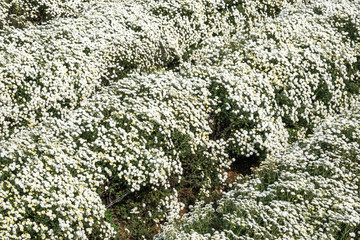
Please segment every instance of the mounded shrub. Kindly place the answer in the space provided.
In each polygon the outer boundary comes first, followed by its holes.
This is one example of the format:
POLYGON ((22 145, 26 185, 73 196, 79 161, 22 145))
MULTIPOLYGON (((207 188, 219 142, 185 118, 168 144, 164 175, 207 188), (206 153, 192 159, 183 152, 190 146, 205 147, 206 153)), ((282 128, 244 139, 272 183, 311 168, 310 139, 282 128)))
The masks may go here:
POLYGON ((295 143, 285 151, 268 157, 259 168, 255 170, 254 175, 244 179, 238 179, 242 183, 234 184, 232 190, 224 193, 221 200, 207 204, 199 202, 177 223, 171 223, 163 226, 164 231, 153 239, 271 239, 279 238, 286 239, 307 239, 313 238, 320 239, 355 239, 359 235, 360 217, 359 192, 360 122, 359 107, 357 110, 328 118, 317 127, 311 137, 305 140, 295 143))
POLYGON ((213 120, 214 137, 226 139, 228 145, 227 152, 237 159, 254 156, 264 158, 267 153, 284 149, 288 143, 293 141, 312 132, 313 127, 324 117, 338 113, 343 109, 351 108, 352 102, 358 98, 359 80, 359 37, 355 37, 359 28, 358 20, 359 10, 355 2, 342 1, 340 4, 331 2, 327 3, 288 5, 282 10, 276 18, 270 17, 254 23, 253 27, 238 31, 226 46, 214 40, 194 52, 191 59, 195 64, 183 64, 182 72, 189 77, 194 76, 205 79, 209 82, 209 88, 214 100, 218 103, 212 116, 213 120), (323 8, 324 14, 315 13, 318 8, 323 8), (338 18, 346 19, 339 23, 338 18))
POLYGON ((196 27, 176 17, 172 18, 178 23, 168 22, 152 12, 152 5, 147 5, 143 2, 130 3, 126 1, 106 2, 99 1, 89 4, 86 10, 77 18, 60 18, 49 22, 45 25, 13 30, 0 34, 0 74, 1 78, 0 87, 2 99, 0 118, 0 126, 4 137, 8 137, 20 127, 38 124, 49 116, 63 117, 67 112, 78 107, 82 99, 89 97, 98 89, 125 76, 131 72, 150 72, 164 68, 173 68, 189 48, 203 36, 220 30, 208 31, 203 21, 201 30, 195 30, 200 35, 192 36, 181 35, 184 26, 194 32, 196 27))

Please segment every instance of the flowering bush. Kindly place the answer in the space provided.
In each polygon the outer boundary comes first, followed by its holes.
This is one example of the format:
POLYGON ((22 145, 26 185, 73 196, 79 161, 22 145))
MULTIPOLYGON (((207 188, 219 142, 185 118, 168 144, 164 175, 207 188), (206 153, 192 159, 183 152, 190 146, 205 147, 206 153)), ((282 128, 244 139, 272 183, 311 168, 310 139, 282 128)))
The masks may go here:
POLYGON ((268 157, 256 171, 253 176, 246 179, 243 183, 235 184, 232 190, 224 194, 221 200, 208 204, 199 201, 189 213, 184 216, 180 224, 164 225, 164 232, 157 235, 154 239, 274 239, 280 237, 284 239, 308 239, 312 238, 321 239, 355 239, 359 234, 360 219, 359 178, 360 169, 359 165, 360 149, 360 113, 358 107, 357 111, 328 118, 317 128, 309 139, 296 143, 285 151, 268 157))
MULTIPOLYGON (((43 26, 30 27, 25 29, 16 29, 0 35, 0 46, 1 50, 0 67, 2 104, 0 114, 0 127, 5 137, 9 136, 20 127, 38 123, 49 116, 63 117, 68 111, 77 107, 81 100, 90 96, 101 86, 107 85, 132 71, 152 71, 172 64, 176 59, 180 59, 185 44, 178 45, 182 40, 179 28, 169 23, 165 23, 150 12, 150 7, 139 4, 131 5, 125 1, 117 2, 100 2, 93 3, 86 12, 76 19, 68 18, 54 20, 43 26), (135 15, 142 15, 141 19, 135 15), (128 15, 131 11, 134 15, 128 15)), ((186 37, 192 42, 197 41, 198 37, 186 37)))
POLYGON ((70 137, 69 141, 76 143, 83 148, 87 147, 92 151, 102 154, 102 159, 99 163, 106 171, 107 175, 126 183, 132 191, 140 190, 140 186, 169 187, 169 176, 181 176, 184 170, 189 171, 203 171, 206 176, 216 179, 221 171, 229 165, 221 141, 214 141, 209 139, 211 130, 206 123, 211 101, 208 97, 209 93, 205 87, 205 82, 200 80, 192 79, 192 83, 171 72, 166 72, 147 76, 132 75, 115 84, 105 88, 99 93, 88 100, 81 103, 81 107, 73 112, 69 120, 63 123, 53 122, 49 125, 62 125, 58 134, 65 139, 70 137), (195 158, 196 162, 191 161, 195 158))
MULTIPOLYGON (((104 222, 105 207, 96 191, 99 183, 95 178, 97 173, 91 174, 84 172, 85 168, 81 168, 81 164, 91 165, 90 159, 84 163, 80 162, 67 146, 60 142, 49 129, 34 128, 36 129, 23 131, 20 136, 7 141, 2 141, 0 156, 1 161, 0 186, 0 210, 0 231, 3 239, 56 239, 60 236, 70 239, 76 238, 85 239, 95 232, 103 239, 110 239, 115 234, 109 223, 104 222)), ((79 151, 80 156, 85 153, 79 151)))
POLYGON ((354 99, 358 98, 359 88, 358 80, 359 76, 359 26, 356 19, 359 15, 359 8, 352 3, 344 1, 340 3, 327 2, 310 5, 289 5, 275 18, 266 18, 262 21, 254 23, 253 27, 238 31, 227 45, 211 42, 205 47, 194 52, 191 60, 197 64, 193 65, 184 64, 183 72, 187 75, 210 80, 210 90, 215 100, 219 100, 218 109, 214 112, 215 126, 214 136, 227 139, 229 153, 237 158, 248 157, 255 155, 261 156, 268 152, 272 152, 284 149, 289 141, 294 141, 299 137, 312 132, 313 126, 322 118, 350 107, 354 99), (319 9, 324 9, 322 14, 318 13, 319 9))
MULTIPOLYGON (((353 118, 339 118, 345 138, 336 137, 321 128, 336 146, 342 144, 338 151, 333 152, 329 142, 319 144, 315 127, 325 118, 356 108, 360 89, 359 1, 330 1, 308 4, 293 1, 211 0, 180 1, 176 0, 116 0, 109 1, 7 1, 0 3, 0 91, 0 194, 0 234, 6 239, 77 239, 150 238, 163 221, 168 220, 164 233, 155 238, 200 238, 221 237, 236 238, 243 234, 256 238, 255 234, 294 236, 302 231, 303 236, 315 235, 305 225, 289 230, 289 224, 312 216, 307 207, 309 203, 332 220, 322 229, 329 238, 343 231, 352 231, 356 228, 336 214, 353 214, 358 205, 346 197, 339 181, 353 188, 342 177, 353 177, 358 168, 347 160, 358 157, 358 114, 353 118), (200 201, 180 226, 175 224, 180 218, 179 212, 196 197, 201 200, 210 197, 212 191, 225 182, 230 165, 248 158, 266 160, 253 179, 237 186, 218 202, 204 206, 200 201), (351 208, 339 207, 327 212, 325 202, 335 199, 350 202, 351 208), (38 25, 26 25, 22 28, 9 27, 11 13, 19 21, 43 21, 38 25), (302 143, 282 155, 289 145, 310 134, 316 134, 308 142, 302 143), (283 210, 283 215, 279 216, 268 208, 267 204, 283 210), (223 216, 218 229, 211 229, 217 216, 223 216), (304 145, 314 150, 299 157, 304 145), (274 226, 257 221, 262 214, 274 226), (332 170, 339 173, 339 178, 328 180, 332 170), (306 167, 289 169, 293 161, 306 167), (295 216, 292 207, 299 202, 299 214, 295 216), (333 188, 325 194, 321 192, 327 185, 333 188), (340 192, 335 198, 331 197, 335 190, 340 192), (325 152, 317 152, 318 144, 325 152), (312 186, 318 190, 308 194, 312 186), (120 227, 125 222, 130 229, 120 227), (242 203, 237 196, 245 196, 242 203), (349 170, 341 166, 352 166, 349 170)), ((319 233, 323 218, 314 218, 313 228, 319 233)))
MULTIPOLYGON (((32 130, 22 130, 12 136, 10 140, 3 141, 3 149, 13 148, 12 152, 2 151, 3 158, 2 165, 4 169, 14 169, 30 171, 38 177, 37 184, 53 182, 53 185, 42 185, 41 190, 31 185, 35 195, 39 197, 41 202, 46 200, 40 194, 47 194, 44 189, 53 189, 66 190, 66 187, 56 188, 65 182, 60 181, 54 184, 53 175, 44 175, 47 170, 57 175, 68 176, 66 180, 88 189, 88 194, 93 194, 94 203, 87 201, 88 207, 75 206, 89 209, 93 206, 101 209, 98 216, 105 214, 98 198, 94 198, 100 187, 110 182, 111 188, 120 191, 128 188, 131 192, 138 191, 143 187, 151 187, 158 190, 174 187, 170 180, 179 182, 184 174, 191 176, 191 186, 200 188, 204 185, 223 181, 222 172, 230 165, 221 141, 209 140, 211 130, 206 122, 210 104, 209 93, 204 86, 204 81, 183 79, 175 74, 170 72, 155 75, 142 76, 134 75, 108 87, 92 97, 81 102, 81 106, 63 119, 51 118, 42 121, 40 125, 32 130), (22 165, 23 156, 30 163, 43 168, 39 169, 22 165)), ((4 170, 3 183, 11 182, 19 189, 25 180, 23 174, 18 175, 16 171, 8 174, 4 170)), ((70 193, 68 201, 79 194, 81 198, 84 194, 75 188, 75 193, 70 193)), ((87 219, 83 215, 79 221, 87 219)), ((46 206, 40 212, 50 208, 46 206)), ((12 212, 6 212, 4 217, 12 212)), ((17 209, 15 205, 10 209, 17 209)), ((96 213, 86 212, 91 215, 96 213)))

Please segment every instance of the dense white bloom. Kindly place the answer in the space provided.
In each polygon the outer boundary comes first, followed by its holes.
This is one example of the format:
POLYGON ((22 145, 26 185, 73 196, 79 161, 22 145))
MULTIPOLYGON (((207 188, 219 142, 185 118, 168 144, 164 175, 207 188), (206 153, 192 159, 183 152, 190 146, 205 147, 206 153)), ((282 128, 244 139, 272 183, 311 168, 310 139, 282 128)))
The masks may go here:
MULTIPOLYGON (((359 157, 359 117, 356 111, 350 117, 335 114, 357 109, 359 69, 360 2, 344 0, 309 3, 281 0, 135 0, 91 1, 11 0, 0 2, 0 171, 0 236, 6 239, 95 239, 112 239, 116 234, 105 216, 107 200, 100 198, 101 191, 109 191, 108 183, 113 183, 131 195, 146 188, 155 191, 165 190, 171 193, 159 201, 158 211, 164 215, 155 221, 169 220, 164 232, 155 238, 196 239, 241 239, 265 237, 272 239, 274 232, 286 238, 307 238, 332 239, 346 227, 352 231, 343 238, 353 237, 359 224, 359 170, 356 161, 359 157), (225 182, 230 164, 245 157, 267 159, 254 176, 225 194, 222 200, 212 204, 197 203, 181 224, 176 225, 183 206, 174 187, 185 178, 206 197, 213 185, 225 182), (208 222, 220 215, 223 228, 206 230, 197 229, 208 222), (314 134, 309 140, 293 145, 288 144, 310 134, 314 134)), ((129 214, 139 215, 140 208, 135 206, 129 214)))
POLYGON ((249 179, 243 183, 239 183, 230 191, 224 194, 223 198, 216 203, 205 205, 200 202, 182 220, 181 224, 169 224, 164 226, 164 232, 157 235, 154 239, 190 239, 194 236, 204 239, 216 239, 220 231, 226 239, 256 239, 260 236, 271 239, 279 237, 286 239, 297 238, 308 239, 312 238, 321 239, 334 239, 354 237, 356 229, 360 222, 359 200, 359 165, 358 160, 360 156, 360 115, 359 108, 355 111, 327 118, 316 130, 311 138, 295 144, 286 151, 268 157, 249 179), (211 228, 216 222, 218 232, 214 232, 211 228))

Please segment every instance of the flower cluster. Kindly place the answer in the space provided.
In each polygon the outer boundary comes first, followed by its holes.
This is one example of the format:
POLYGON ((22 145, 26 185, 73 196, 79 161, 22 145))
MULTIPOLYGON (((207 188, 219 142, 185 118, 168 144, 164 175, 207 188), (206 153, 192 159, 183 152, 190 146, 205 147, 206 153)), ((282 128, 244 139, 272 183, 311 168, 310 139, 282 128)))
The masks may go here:
POLYGON ((249 157, 253 155, 261 156, 268 152, 272 152, 284 149, 289 141, 294 141, 300 137, 312 132, 313 127, 323 117, 337 113, 344 109, 350 108, 353 101, 358 98, 359 90, 358 80, 359 76, 359 18, 360 10, 355 3, 347 1, 335 2, 331 1, 309 5, 286 5, 276 18, 271 17, 263 18, 263 21, 254 21, 251 27, 245 26, 234 34, 230 42, 226 46, 214 41, 194 52, 191 59, 195 64, 184 63, 182 72, 188 76, 194 76, 206 79, 210 82, 210 89, 214 99, 219 101, 218 110, 214 113, 216 136, 225 138, 229 145, 228 150, 234 157, 249 157))
POLYGON ((176 190, 174 190, 174 193, 170 195, 165 197, 165 199, 161 199, 158 209, 160 212, 164 212, 164 219, 159 219, 162 221, 166 219, 169 222, 174 222, 180 218, 179 212, 186 206, 184 204, 178 201, 178 194, 176 190))
MULTIPOLYGON (((0 156, 1 161, 0 165, 2 170, 0 174, 0 221, 1 225, 0 232, 3 239, 62 239, 58 237, 69 239, 85 239, 95 231, 103 239, 111 239, 114 233, 109 223, 104 222, 105 207, 96 191, 96 187, 99 183, 92 174, 86 173, 80 164, 91 165, 91 159, 87 159, 86 163, 81 163, 70 149, 56 138, 50 131, 45 129, 36 128, 30 131, 23 131, 20 136, 0 143, 1 147, 0 156)), ((79 155, 87 153, 79 151, 79 155)))
POLYGON ((213 170, 214 177, 217 178, 216 172, 220 172, 229 166, 223 146, 220 141, 215 141, 208 139, 212 131, 206 122, 212 100, 208 98, 210 94, 205 87, 205 81, 201 80, 181 78, 178 74, 169 71, 145 76, 135 74, 102 89, 102 91, 87 100, 82 101, 80 108, 76 109, 66 121, 57 119, 53 122, 43 122, 50 126, 58 126, 58 136, 102 155, 99 163, 109 178, 115 178, 127 183, 132 191, 140 190, 140 186, 169 187, 168 178, 178 176, 180 181, 184 168, 187 171, 208 171, 208 175, 213 170), (197 158, 198 165, 191 165, 191 158, 197 158))
POLYGON ((154 239, 259 239, 263 238, 274 239, 280 237, 284 239, 354 239, 359 235, 360 213, 360 201, 359 194, 360 180, 359 176, 360 170, 359 164, 360 150, 360 107, 355 111, 345 113, 328 118, 317 127, 310 138, 296 143, 283 152, 268 157, 253 175, 244 182, 235 185, 232 191, 225 192, 221 200, 207 205, 201 202, 197 203, 190 213, 185 216, 180 224, 171 224, 163 226, 164 232, 157 235, 154 239))

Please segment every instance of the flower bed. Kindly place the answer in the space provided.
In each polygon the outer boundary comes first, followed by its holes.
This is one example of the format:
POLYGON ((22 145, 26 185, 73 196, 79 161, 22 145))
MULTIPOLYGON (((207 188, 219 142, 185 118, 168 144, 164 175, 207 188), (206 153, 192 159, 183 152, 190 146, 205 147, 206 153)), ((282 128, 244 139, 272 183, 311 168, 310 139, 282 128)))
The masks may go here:
MULTIPOLYGON (((355 194, 355 185, 347 181, 358 171, 356 163, 351 160, 358 158, 358 114, 360 63, 359 32, 360 1, 329 1, 307 5, 290 1, 189 1, 128 0, 82 3, 84 7, 76 17, 63 17, 25 28, 6 28, 0 35, 0 168, 0 233, 7 239, 75 239, 149 238, 154 235, 159 224, 169 220, 162 233, 155 238, 186 239, 220 237, 234 238, 268 236, 317 236, 325 238, 335 237, 342 231, 353 231, 357 220, 348 223, 337 214, 357 214, 357 205, 346 197, 342 183, 355 194), (253 177, 210 205, 199 204, 178 224, 182 208, 196 199, 207 199, 225 183, 230 165, 249 160, 264 161, 253 177), (323 120, 354 110, 352 117, 340 117, 315 129, 323 120), (326 211, 330 200, 347 202, 350 208, 340 206, 326 211), (321 227, 325 220, 313 217, 311 210, 323 214, 332 224, 321 227), (345 138, 339 137, 330 129, 340 124, 345 138), (300 140, 311 134, 315 135, 303 144, 300 140), (282 211, 278 217, 269 205, 282 211), (340 148, 335 153, 330 141, 340 148), (289 228, 291 223, 299 223, 295 228, 289 228), (332 170, 339 174, 334 179, 332 170), (317 190, 310 196, 315 185, 317 190)), ((6 14, 4 5, 0 5, 0 14, 6 14)))

